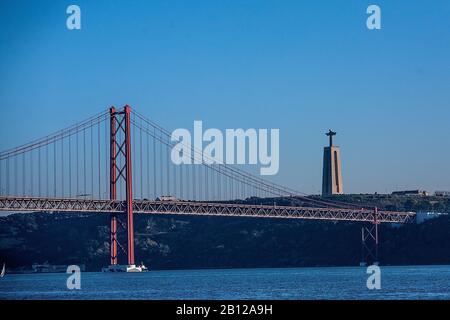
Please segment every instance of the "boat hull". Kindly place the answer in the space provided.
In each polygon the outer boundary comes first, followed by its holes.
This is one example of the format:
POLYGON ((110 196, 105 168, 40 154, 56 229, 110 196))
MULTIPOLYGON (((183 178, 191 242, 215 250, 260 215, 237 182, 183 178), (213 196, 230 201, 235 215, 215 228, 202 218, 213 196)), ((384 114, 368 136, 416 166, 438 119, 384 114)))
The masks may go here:
POLYGON ((104 267, 102 268, 102 272, 147 272, 148 270, 145 266, 141 265, 139 266, 133 265, 110 265, 106 267, 104 267))

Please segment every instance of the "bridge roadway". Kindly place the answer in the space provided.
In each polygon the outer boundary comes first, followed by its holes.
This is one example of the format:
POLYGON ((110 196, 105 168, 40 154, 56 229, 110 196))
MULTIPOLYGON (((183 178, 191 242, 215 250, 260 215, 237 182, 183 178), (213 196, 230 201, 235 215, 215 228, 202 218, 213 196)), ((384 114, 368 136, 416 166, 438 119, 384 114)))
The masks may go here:
MULTIPOLYGON (((133 200, 133 212, 144 214, 183 215, 216 216, 234 216, 245 217, 301 219, 347 221, 374 222, 374 210, 362 209, 322 208, 267 205, 250 205, 187 201, 167 201, 133 200)), ((0 197, 0 211, 17 212, 82 212, 105 213, 125 213, 125 201, 113 200, 48 198, 28 197, 0 197)), ((377 219, 378 223, 411 223, 415 221, 415 212, 377 211, 377 219)))

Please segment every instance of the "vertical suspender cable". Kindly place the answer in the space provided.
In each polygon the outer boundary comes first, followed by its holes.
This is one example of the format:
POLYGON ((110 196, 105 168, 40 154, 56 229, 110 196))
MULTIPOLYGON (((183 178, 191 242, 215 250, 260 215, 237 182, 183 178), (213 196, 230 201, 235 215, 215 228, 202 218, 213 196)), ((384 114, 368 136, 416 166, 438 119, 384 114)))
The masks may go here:
POLYGON ((100 130, 101 132, 101 123, 100 121, 97 125, 97 140, 98 158, 98 199, 101 199, 101 144, 100 139, 101 135, 100 130))
POLYGON ((155 126, 153 129, 154 134, 153 137, 153 158, 153 190, 154 198, 158 197, 157 196, 156 181, 156 140, 155 142, 156 138, 155 126))
POLYGON ((108 121, 104 121, 105 135, 105 139, 104 143, 105 149, 105 193, 105 199, 108 199, 108 186, 109 186, 108 182, 110 179, 110 170, 108 169, 109 159, 110 161, 109 157, 111 157, 111 155, 110 154, 108 158, 109 151, 108 145, 108 136, 109 138, 108 131, 108 121))
POLYGON ((180 164, 179 166, 180 174, 180 196, 183 200, 183 173, 183 168, 184 164, 180 164))
POLYGON ((90 140, 91 148, 90 153, 91 159, 90 163, 91 169, 90 180, 91 178, 91 198, 94 198, 94 161, 93 138, 93 125, 91 122, 90 127, 90 140))
POLYGON ((7 196, 11 195, 9 193, 9 156, 6 160, 6 194, 7 196))
MULTIPOLYGON (((46 188, 46 196, 49 197, 49 146, 47 143, 46 148, 46 168, 46 184, 45 182, 46 188)), ((24 181, 25 181, 25 176, 23 177, 24 181)), ((25 170, 22 171, 25 173, 25 170)), ((24 166, 25 168, 25 163, 24 166)))
POLYGON ((199 168, 199 179, 198 177, 199 185, 199 200, 202 200, 203 198, 203 187, 202 189, 203 182, 202 184, 203 178, 203 170, 204 166, 202 164, 199 168))
POLYGON ((84 189, 82 193, 85 194, 87 194, 86 187, 87 189, 86 178, 86 130, 84 127, 83 132, 83 174, 84 178, 83 181, 84 189))
POLYGON ((17 156, 14 156, 14 196, 17 196, 18 192, 17 194, 17 176, 18 172, 17 167, 17 156))
POLYGON ((79 134, 77 134, 76 137, 76 149, 75 153, 76 157, 76 188, 75 195, 78 195, 79 193, 79 134))
POLYGON ((53 178, 53 194, 54 198, 56 198, 57 186, 56 187, 57 181, 57 175, 56 170, 57 164, 56 166, 57 161, 56 156, 56 142, 53 142, 53 178))
POLYGON ((161 196, 163 192, 164 194, 163 177, 163 167, 162 169, 163 161, 163 156, 161 139, 162 137, 161 132, 159 132, 159 144, 158 142, 159 148, 159 166, 158 170, 160 173, 160 180, 161 196))
POLYGON ((69 195, 68 193, 69 198, 72 197, 72 168, 71 143, 71 136, 69 136, 68 141, 69 152, 68 153, 68 163, 69 169, 68 167, 69 177, 69 195))
POLYGON ((2 172, 2 162, 0 159, 0 195, 3 195, 3 187, 2 172))
POLYGON ((41 197, 42 196, 41 191, 41 169, 42 171, 41 164, 41 147, 39 147, 38 150, 38 189, 39 197, 41 197))
POLYGON ((208 183, 209 177, 208 175, 209 167, 205 167, 205 196, 206 200, 209 200, 209 188, 208 183))
MULTIPOLYGON (((139 134, 140 142, 140 164, 140 198, 143 199, 143 161, 142 136, 142 128, 141 126, 140 128, 139 134)), ((141 121, 141 125, 142 127, 142 119, 141 121)))
MULTIPOLYGON (((132 159, 132 168, 137 168, 136 163, 138 157, 134 156, 136 155, 137 146, 136 148, 136 135, 135 131, 137 130, 132 130, 131 135, 132 147, 131 145, 132 151, 132 156, 133 154, 131 161, 132 159)), ((132 189, 135 190, 135 194, 137 194, 136 189, 137 191, 137 179, 135 178, 136 179, 132 179, 132 189)))
POLYGON ((165 147, 166 151, 166 156, 167 160, 166 161, 166 166, 167 182, 166 191, 167 189, 167 194, 170 195, 170 160, 169 149, 166 145, 165 147))
MULTIPOLYGON (((150 165, 149 167, 150 159, 150 144, 149 142, 150 138, 148 133, 146 135, 146 147, 147 155, 146 159, 147 175, 147 196, 150 200, 150 165)), ((147 125, 147 133, 148 131, 149 133, 148 127, 148 123, 147 125)))
POLYGON ((196 167, 194 159, 194 154, 193 145, 192 147, 192 165, 191 163, 192 171, 192 189, 193 195, 192 193, 193 199, 194 200, 196 200, 196 174, 195 176, 196 167))
POLYGON ((30 187, 31 191, 30 192, 30 196, 33 196, 33 183, 34 181, 33 176, 34 174, 33 169, 33 151, 31 151, 30 154, 30 187))
POLYGON ((65 140, 61 139, 61 190, 62 198, 64 198, 64 141, 65 140))

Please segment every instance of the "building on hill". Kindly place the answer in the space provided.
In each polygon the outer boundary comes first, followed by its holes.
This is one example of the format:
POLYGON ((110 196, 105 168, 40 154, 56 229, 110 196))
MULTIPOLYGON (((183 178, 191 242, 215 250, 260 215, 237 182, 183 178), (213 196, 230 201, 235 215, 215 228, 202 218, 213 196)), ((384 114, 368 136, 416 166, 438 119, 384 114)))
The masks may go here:
POLYGON ((329 138, 329 146, 324 148, 323 159, 323 167, 322 190, 322 195, 327 196, 339 194, 343 194, 342 172, 341 167, 340 150, 338 146, 333 145, 333 136, 337 134, 330 129, 326 134, 329 138))
POLYGON ((418 189, 416 190, 412 190, 396 191, 392 192, 392 195, 403 196, 428 196, 429 194, 427 191, 418 189))

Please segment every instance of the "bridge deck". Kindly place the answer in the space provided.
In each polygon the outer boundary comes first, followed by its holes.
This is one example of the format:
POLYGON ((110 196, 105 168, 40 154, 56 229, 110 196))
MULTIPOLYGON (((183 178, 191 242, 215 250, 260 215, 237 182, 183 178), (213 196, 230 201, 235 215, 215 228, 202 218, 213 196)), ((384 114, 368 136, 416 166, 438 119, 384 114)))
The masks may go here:
MULTIPOLYGON (((370 222, 374 221, 374 211, 366 209, 352 209, 318 208, 287 206, 255 205, 232 204, 186 201, 164 201, 134 200, 133 209, 135 213, 149 214, 186 215, 233 216, 267 218, 279 218, 302 219, 351 221, 370 222)), ((125 209, 125 201, 84 199, 31 198, 27 197, 0 197, 0 211, 19 212, 68 212, 123 213, 125 209)), ((409 223, 415 221, 415 212, 408 212, 378 211, 376 220, 381 223, 409 223)))

